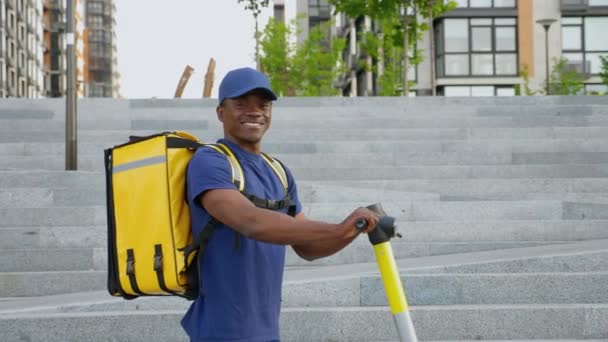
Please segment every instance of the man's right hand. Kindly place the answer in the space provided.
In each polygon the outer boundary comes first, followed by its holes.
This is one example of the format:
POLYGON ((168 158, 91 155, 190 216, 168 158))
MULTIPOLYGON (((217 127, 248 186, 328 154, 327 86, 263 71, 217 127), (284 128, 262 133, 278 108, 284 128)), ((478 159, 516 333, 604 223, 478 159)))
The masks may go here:
POLYGON ((364 207, 360 207, 351 213, 341 224, 341 228, 345 234, 345 238, 351 238, 356 236, 360 233, 368 233, 372 231, 376 226, 379 220, 378 215, 374 212, 364 207), (357 222, 361 221, 362 219, 367 223, 365 227, 361 229, 357 227, 357 222))

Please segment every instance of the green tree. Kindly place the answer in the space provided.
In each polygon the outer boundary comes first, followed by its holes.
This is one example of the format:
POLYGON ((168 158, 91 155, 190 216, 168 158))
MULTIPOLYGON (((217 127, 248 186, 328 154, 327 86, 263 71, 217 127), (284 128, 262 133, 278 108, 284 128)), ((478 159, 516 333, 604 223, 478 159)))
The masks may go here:
POLYGON ((279 94, 291 96, 295 95, 295 90, 294 85, 290 76, 290 71, 292 67, 292 56, 294 51, 294 47, 290 45, 289 41, 293 33, 290 27, 281 21, 277 21, 271 17, 265 28, 260 42, 262 51, 262 55, 260 58, 260 66, 262 71, 268 75, 273 90, 279 94))
POLYGON ((527 64, 523 64, 522 66, 522 70, 520 72, 520 76, 524 81, 523 85, 523 89, 522 90, 522 85, 518 84, 514 85, 516 95, 519 96, 523 95, 530 96, 534 95, 539 92, 537 91, 533 91, 530 87, 529 68, 527 64))
POLYGON ((267 8, 269 4, 269 0, 237 0, 237 3, 245 3, 245 9, 251 11, 254 18, 255 24, 255 31, 254 35, 255 41, 255 59, 258 70, 260 66, 259 43, 259 39, 260 39, 258 18, 263 8, 267 8))
MULTIPOLYGON (((608 88, 608 56, 600 56, 601 62, 601 70, 599 75, 602 80, 602 83, 608 88)), ((608 90, 607 90, 606 94, 608 95, 608 90)))
POLYGON ((271 18, 265 28, 261 39, 262 55, 260 59, 261 63, 261 68, 268 76, 274 90, 281 94, 289 96, 327 96, 338 95, 339 90, 333 86, 333 81, 343 72, 343 68, 340 64, 341 54, 345 46, 345 39, 330 39, 328 34, 331 23, 329 22, 319 25, 309 31, 308 38, 299 45, 293 44, 297 24, 295 20, 288 25, 271 18))
POLYGON ((576 71, 567 67, 567 59, 563 58, 558 59, 554 58, 554 65, 549 80, 549 89, 545 89, 545 94, 554 95, 576 95, 581 93, 584 88, 584 81, 583 76, 576 71))
MULTIPOLYGON (((429 25, 425 19, 441 16, 446 12, 456 7, 456 3, 451 0, 447 1, 425 0, 328 0, 335 5, 338 12, 344 13, 351 18, 356 18, 364 16, 371 18, 376 24, 382 33, 381 37, 383 41, 366 45, 371 46, 377 46, 382 48, 382 54, 372 51, 364 51, 369 54, 374 55, 384 68, 383 72, 397 72, 399 77, 395 75, 381 76, 380 84, 390 88, 379 92, 384 93, 390 93, 394 90, 400 88, 403 95, 407 96, 410 85, 408 78, 408 71, 411 64, 419 63, 421 53, 417 50, 416 43, 424 31, 429 30, 429 25), (394 84, 387 84, 391 81, 400 81, 400 87, 394 84), (410 53, 410 49, 414 49, 414 53, 410 53), (399 53, 398 59, 394 54, 399 53), (384 54, 387 53, 386 60, 384 54)), ((376 35, 372 35, 373 39, 378 39, 376 35)))

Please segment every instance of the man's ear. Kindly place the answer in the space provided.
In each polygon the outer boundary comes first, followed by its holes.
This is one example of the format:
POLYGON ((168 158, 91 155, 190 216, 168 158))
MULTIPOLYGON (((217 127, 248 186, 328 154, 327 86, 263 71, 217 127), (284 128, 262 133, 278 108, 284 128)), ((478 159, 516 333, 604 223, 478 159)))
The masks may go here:
POLYGON ((218 105, 216 108, 216 113, 219 121, 223 123, 223 113, 224 109, 222 105, 218 105))

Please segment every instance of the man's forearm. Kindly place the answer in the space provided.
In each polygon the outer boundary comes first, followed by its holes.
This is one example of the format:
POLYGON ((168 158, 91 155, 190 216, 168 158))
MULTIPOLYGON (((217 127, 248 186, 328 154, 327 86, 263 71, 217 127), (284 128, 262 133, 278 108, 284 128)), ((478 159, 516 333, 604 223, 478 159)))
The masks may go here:
POLYGON ((355 236, 345 240, 324 240, 312 243, 297 245, 292 245, 295 252, 301 257, 309 261, 329 256, 341 250, 353 241, 357 237, 355 236))

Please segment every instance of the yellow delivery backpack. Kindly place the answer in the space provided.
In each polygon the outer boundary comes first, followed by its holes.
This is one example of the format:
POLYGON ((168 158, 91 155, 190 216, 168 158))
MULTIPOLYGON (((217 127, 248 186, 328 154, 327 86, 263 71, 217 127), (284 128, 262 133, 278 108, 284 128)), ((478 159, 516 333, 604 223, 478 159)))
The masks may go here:
MULTIPOLYGON (((190 225, 190 214, 186 196, 186 171, 188 163, 198 148, 209 147, 226 156, 232 169, 233 181, 239 190, 257 206, 273 210, 289 208, 289 214, 294 215, 295 207, 289 198, 286 174, 282 165, 279 161, 265 154, 261 154, 280 179, 285 189, 286 197, 279 201, 264 200, 244 193, 245 181, 240 164, 228 147, 222 144, 201 144, 196 137, 184 132, 162 132, 144 137, 131 137, 129 142, 105 150, 108 244, 108 290, 111 295, 131 299, 141 296, 177 295, 192 300, 199 296, 199 268, 206 245, 211 239, 217 221, 213 219, 198 237, 193 237, 190 225)), ((235 233, 235 249, 241 236, 235 233)))

